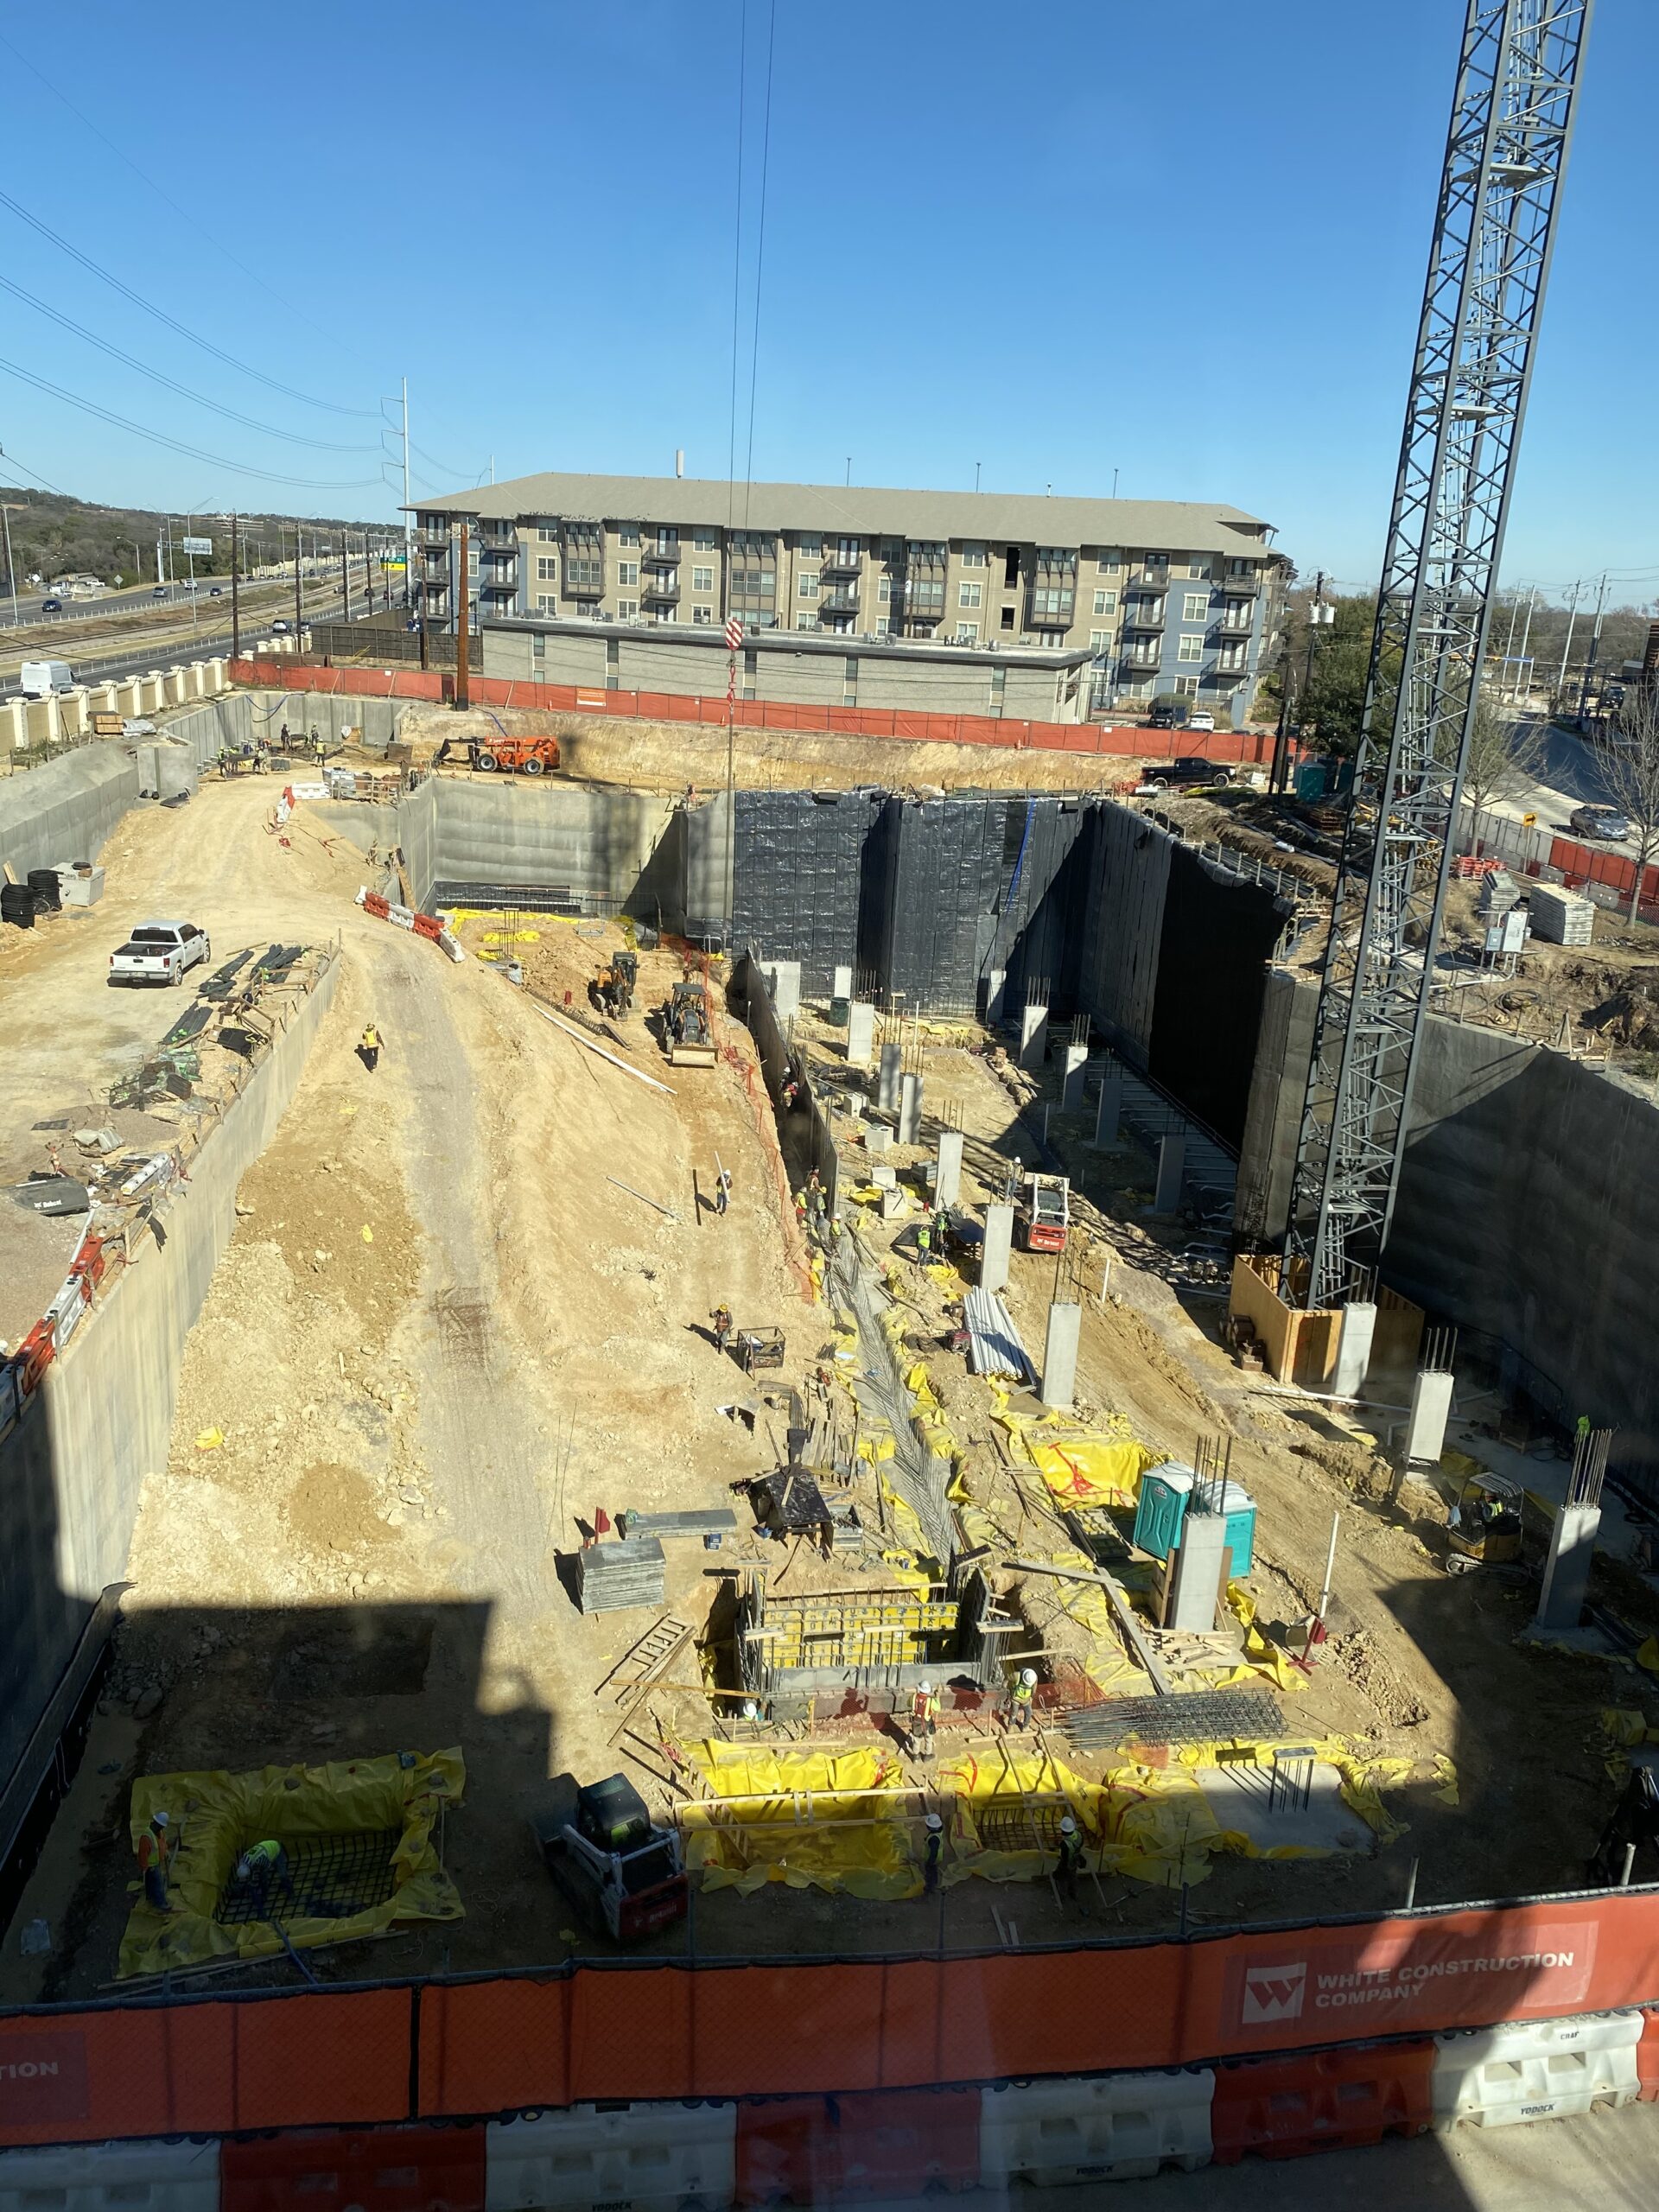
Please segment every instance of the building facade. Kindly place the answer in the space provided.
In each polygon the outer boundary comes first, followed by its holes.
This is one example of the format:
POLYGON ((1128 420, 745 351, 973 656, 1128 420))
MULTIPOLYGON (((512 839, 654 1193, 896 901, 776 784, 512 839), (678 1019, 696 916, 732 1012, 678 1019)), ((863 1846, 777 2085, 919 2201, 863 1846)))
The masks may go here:
POLYGON ((837 637, 925 660, 936 651, 1088 664, 1084 709, 1103 712, 1173 694, 1215 710, 1218 722, 1243 721, 1277 643, 1287 561, 1272 547, 1272 525, 1229 506, 1078 499, 543 474, 422 504, 417 511, 416 583, 423 615, 435 627, 454 628, 460 589, 459 524, 468 524, 468 614, 488 635, 493 625, 559 636, 571 625, 596 621, 622 632, 676 626, 720 632, 734 614, 755 638, 776 632, 837 637))

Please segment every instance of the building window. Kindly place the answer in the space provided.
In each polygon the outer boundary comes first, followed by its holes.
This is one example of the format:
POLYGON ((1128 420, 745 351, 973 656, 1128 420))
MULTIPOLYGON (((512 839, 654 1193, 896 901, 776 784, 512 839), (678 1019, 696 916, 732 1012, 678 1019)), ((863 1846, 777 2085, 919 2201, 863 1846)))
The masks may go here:
POLYGON ((620 599, 618 602, 617 613, 619 620, 631 621, 638 618, 639 602, 632 599, 620 599))
POLYGON ((1031 613, 1033 621, 1069 626, 1071 619, 1072 594, 1058 587, 1033 587, 1031 594, 1031 613))
POLYGON ((1189 592, 1183 594, 1183 620, 1190 623, 1202 621, 1207 618, 1209 608, 1208 594, 1189 592))
POLYGON ((652 548, 658 556, 677 559, 679 549, 677 528, 660 526, 656 530, 652 548))
POLYGON ((980 626, 976 621, 958 620, 956 626, 956 639, 957 642, 972 643, 978 640, 980 626))
POLYGON ((804 559, 818 560, 822 556, 822 533, 804 533, 798 536, 795 544, 798 556, 804 559))
POLYGON ((877 599, 880 605, 887 605, 891 603, 893 579, 890 575, 884 573, 878 579, 877 599))
POLYGON ((817 572, 801 573, 798 580, 798 596, 804 601, 816 601, 819 595, 819 577, 817 572))
POLYGON ((1091 651, 1098 657, 1103 656, 1110 647, 1112 634, 1109 630, 1093 629, 1090 632, 1091 651))
POLYGON ((1015 624, 1015 609, 1011 606, 1005 606, 1001 609, 1000 627, 1001 631, 1010 632, 1014 631, 1015 624))
POLYGON ((557 607, 556 599, 553 594, 537 594, 536 604, 536 611, 540 614, 546 616, 556 615, 557 607))
POLYGON ((884 638, 889 636, 891 628, 890 617, 884 615, 877 617, 875 627, 875 635, 884 638))
POLYGON ((1255 563, 1245 559, 1236 558, 1228 560, 1227 575, 1230 577, 1243 579, 1253 578, 1256 575, 1255 563))
POLYGON ((1208 562, 1200 556, 1193 554, 1188 562, 1188 573, 1192 578, 1208 578, 1211 572, 1208 562))
POLYGON ((715 535, 713 530, 709 528, 699 528, 694 534, 694 550, 699 552, 710 552, 715 549, 715 535))
POLYGON ((712 624, 714 617, 714 609, 711 604, 696 604, 692 609, 693 624, 705 626, 712 624))
POLYGON ((1198 678, 1195 676, 1176 676, 1171 682, 1171 688, 1177 696, 1186 697, 1197 697, 1198 690, 1198 678))
POLYGON ((1117 594, 1115 589, 1097 588, 1093 591, 1093 611, 1096 616, 1115 613, 1117 607, 1117 594))
POLYGON ((987 563, 984 545, 963 543, 961 552, 961 562, 964 568, 983 569, 987 563))
POLYGON ((1116 549, 1101 550, 1097 555, 1096 563, 1096 572, 1100 574, 1114 574, 1119 571, 1122 564, 1121 552, 1116 549))
POLYGON ((558 533, 555 526, 542 524, 537 526, 537 537, 538 542, 543 543, 557 543, 558 533))
POLYGON ((537 634, 532 638, 532 658, 537 661, 544 661, 546 655, 546 639, 544 635, 537 634))
POLYGON ((618 541, 621 546, 628 548, 638 548, 640 542, 639 524, 622 524, 618 525, 617 532, 618 541))
POLYGON ((980 582, 963 580, 958 582, 958 606, 964 608, 977 607, 981 605, 982 587, 980 582))
POLYGON ((696 590, 707 592, 714 589, 714 572, 711 567, 694 567, 692 573, 692 588, 696 590))
POLYGON ((620 561, 617 569, 617 581, 620 587, 637 587, 639 578, 639 565, 637 562, 620 561))
POLYGON ((819 626, 817 618, 810 613, 801 612, 797 614, 797 632, 810 632, 817 629, 819 626))
POLYGON ((1205 639, 1201 633, 1183 633, 1179 638, 1178 646, 1178 661, 1185 664, 1198 662, 1204 658, 1205 639))
POLYGON ((537 556, 537 581, 541 582, 551 582, 556 578, 556 556, 537 556))

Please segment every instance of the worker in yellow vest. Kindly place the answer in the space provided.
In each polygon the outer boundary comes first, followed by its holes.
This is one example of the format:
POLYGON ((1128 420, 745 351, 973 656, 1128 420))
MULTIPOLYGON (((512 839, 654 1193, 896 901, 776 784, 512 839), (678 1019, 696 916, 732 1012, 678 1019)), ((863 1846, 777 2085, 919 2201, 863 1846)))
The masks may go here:
POLYGON ((372 1072, 377 1069, 381 1044, 377 1025, 372 1021, 364 1027, 359 1047, 359 1055, 367 1071, 372 1072))
POLYGON ((936 1734, 940 1700, 931 1680, 924 1678, 912 1692, 911 1738, 912 1755, 929 1759, 934 1756, 936 1734))
POLYGON ((1011 1689, 1009 1705, 1009 1717, 1014 1726, 1020 1732, 1026 1732, 1033 1718, 1034 1693, 1037 1679, 1035 1670, 1027 1667, 1023 1669, 1011 1689))

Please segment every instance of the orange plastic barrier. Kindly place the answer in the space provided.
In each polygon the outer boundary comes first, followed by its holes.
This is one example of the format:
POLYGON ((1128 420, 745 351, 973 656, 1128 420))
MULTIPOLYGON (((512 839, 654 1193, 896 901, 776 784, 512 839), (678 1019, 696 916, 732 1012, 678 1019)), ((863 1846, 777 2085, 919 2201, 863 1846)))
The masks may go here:
POLYGON ((1638 2077, 1641 2084, 1639 2101, 1659 2101, 1659 2009, 1644 2008, 1643 2038, 1637 2049, 1638 2077))
POLYGON ((785 2201, 818 2206, 842 2196, 907 2199, 937 2192, 973 2189, 979 2181, 980 2092, 976 2088, 847 2094, 741 2102, 737 2108, 737 2204, 767 2207, 785 2201))
POLYGON ((220 2149, 220 2212, 288 2212, 301 2203, 310 2212, 484 2212, 486 2185, 486 2136, 484 2127, 409 2126, 351 2133, 306 2131, 246 2141, 225 2141, 220 2149))
POLYGON ((1436 2045, 1427 2037, 1421 2041, 1302 2053, 1294 2056, 1230 2063, 1217 2067, 1211 2117, 1214 2161, 1224 2164, 1236 2163, 1248 2152, 1268 2158, 1291 2158, 1329 2148, 1376 2145, 1388 2134, 1414 2135, 1427 2132, 1432 2124, 1432 2082, 1436 2045))

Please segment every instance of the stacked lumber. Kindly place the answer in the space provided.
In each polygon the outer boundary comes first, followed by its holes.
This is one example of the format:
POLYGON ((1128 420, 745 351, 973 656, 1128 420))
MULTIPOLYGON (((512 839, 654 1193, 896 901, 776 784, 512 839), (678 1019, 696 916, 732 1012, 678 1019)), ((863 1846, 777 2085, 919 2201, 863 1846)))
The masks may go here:
POLYGON ((662 1605, 664 1590, 664 1556, 661 1543, 654 1536, 630 1537, 620 1541, 598 1543, 576 1554, 575 1573, 580 1607, 584 1615, 662 1605))

